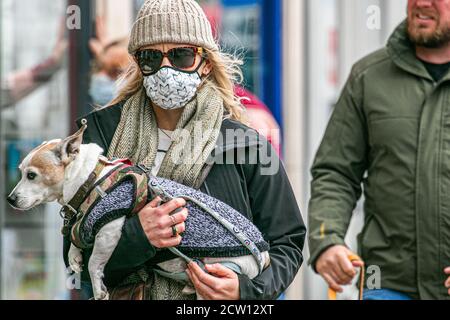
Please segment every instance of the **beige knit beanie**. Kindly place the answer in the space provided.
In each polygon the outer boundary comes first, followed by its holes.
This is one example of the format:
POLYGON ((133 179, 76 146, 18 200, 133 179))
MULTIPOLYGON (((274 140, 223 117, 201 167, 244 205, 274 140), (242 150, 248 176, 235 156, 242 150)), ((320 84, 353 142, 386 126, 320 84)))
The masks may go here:
POLYGON ((211 25, 199 4, 194 0, 147 0, 140 10, 136 21, 133 26, 130 37, 130 41, 128 50, 132 54, 136 52, 140 47, 162 43, 171 43, 188 44, 202 47, 212 50, 218 50, 218 47, 213 37, 211 25))

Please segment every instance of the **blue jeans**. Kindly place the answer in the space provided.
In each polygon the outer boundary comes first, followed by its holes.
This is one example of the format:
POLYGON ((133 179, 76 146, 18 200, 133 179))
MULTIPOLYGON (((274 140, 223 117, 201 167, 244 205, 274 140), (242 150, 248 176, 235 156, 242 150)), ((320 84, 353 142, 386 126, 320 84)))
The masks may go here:
POLYGON ((384 289, 370 290, 366 289, 363 294, 363 300, 414 300, 405 294, 397 291, 396 291, 388 289, 384 289))

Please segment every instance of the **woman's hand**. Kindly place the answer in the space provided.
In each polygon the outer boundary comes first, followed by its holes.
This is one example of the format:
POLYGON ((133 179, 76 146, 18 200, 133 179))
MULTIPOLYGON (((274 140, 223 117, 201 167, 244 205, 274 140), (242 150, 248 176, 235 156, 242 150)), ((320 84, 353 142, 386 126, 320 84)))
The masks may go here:
POLYGON ((185 207, 178 212, 170 216, 172 212, 185 206, 186 204, 185 199, 175 199, 160 206, 161 199, 157 197, 144 207, 139 213, 139 218, 144 231, 150 243, 157 248, 165 248, 177 246, 181 243, 182 239, 179 234, 185 232, 185 223, 188 215, 188 211, 185 207), (175 226, 177 233, 176 237, 173 235, 172 226, 175 226))
POLYGON ((205 267, 208 273, 204 272, 195 262, 188 263, 188 268, 186 271, 192 282, 197 292, 206 300, 240 300, 239 285, 239 280, 236 273, 220 264, 206 264, 205 267))

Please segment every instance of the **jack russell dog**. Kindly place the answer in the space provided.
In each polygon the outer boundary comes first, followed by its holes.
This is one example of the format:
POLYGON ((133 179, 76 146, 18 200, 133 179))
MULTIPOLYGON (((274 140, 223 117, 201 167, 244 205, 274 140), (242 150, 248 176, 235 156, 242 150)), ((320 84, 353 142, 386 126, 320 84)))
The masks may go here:
MULTIPOLYGON (((86 248, 92 248, 92 253, 87 264, 96 300, 109 300, 108 290, 103 283, 104 269, 119 241, 125 220, 131 214, 137 213, 147 203, 158 196, 166 202, 176 198, 184 198, 189 212, 181 245, 167 249, 178 257, 168 256, 167 260, 157 264, 159 274, 177 279, 182 278, 185 284, 185 293, 195 293, 185 271, 188 263, 194 258, 199 265, 211 263, 221 263, 235 271, 246 275, 251 279, 260 274, 270 263, 269 246, 258 229, 244 216, 226 204, 201 192, 172 181, 152 176, 144 166, 135 166, 128 161, 111 161, 102 156, 103 150, 97 144, 82 144, 84 131, 88 128, 84 123, 78 132, 64 139, 45 142, 28 154, 19 166, 22 176, 18 184, 7 198, 8 203, 17 210, 26 211, 40 204, 55 201, 62 205, 61 214, 64 219, 63 234, 70 235, 71 243, 68 255, 70 267, 77 273, 81 272, 83 263, 82 250, 86 248)), ((197 293, 198 300, 203 298, 197 293)))

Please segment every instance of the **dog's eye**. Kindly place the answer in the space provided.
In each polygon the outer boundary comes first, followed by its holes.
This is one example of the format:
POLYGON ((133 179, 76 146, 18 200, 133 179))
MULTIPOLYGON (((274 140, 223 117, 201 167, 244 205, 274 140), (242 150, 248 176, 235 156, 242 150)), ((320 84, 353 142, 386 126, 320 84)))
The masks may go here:
POLYGON ((32 172, 29 172, 27 175, 27 179, 32 180, 34 180, 36 177, 37 176, 36 173, 32 172))

